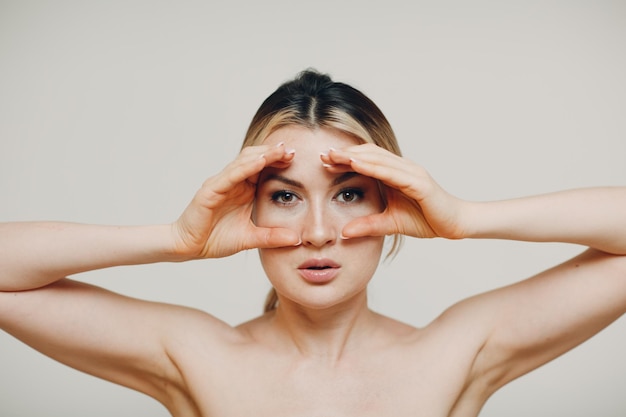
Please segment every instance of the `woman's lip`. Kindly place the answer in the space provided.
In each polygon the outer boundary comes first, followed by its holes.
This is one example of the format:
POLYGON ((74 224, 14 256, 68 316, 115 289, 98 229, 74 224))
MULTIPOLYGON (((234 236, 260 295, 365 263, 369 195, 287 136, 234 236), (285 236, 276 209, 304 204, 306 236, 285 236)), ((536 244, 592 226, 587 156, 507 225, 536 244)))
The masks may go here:
POLYGON ((297 270, 304 279, 304 280, 312 284, 323 284, 327 283, 331 281, 335 278, 339 271, 339 267, 328 267, 330 268, 317 269, 305 268, 303 269, 301 268, 297 270))
POLYGON ((340 269, 340 265, 332 260, 323 258, 313 258, 304 262, 298 267, 298 271, 303 278, 308 282, 314 284, 323 284, 332 281, 338 273, 340 269))
POLYGON ((335 262, 330 259, 324 258, 312 258, 307 260, 298 266, 298 269, 302 270, 303 269, 313 269, 334 268, 338 268, 341 266, 335 262))

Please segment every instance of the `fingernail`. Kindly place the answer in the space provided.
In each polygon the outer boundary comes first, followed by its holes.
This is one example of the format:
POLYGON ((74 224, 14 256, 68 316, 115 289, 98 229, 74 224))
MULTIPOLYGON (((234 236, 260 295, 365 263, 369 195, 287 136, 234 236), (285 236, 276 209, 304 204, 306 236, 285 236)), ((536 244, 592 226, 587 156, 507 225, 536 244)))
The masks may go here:
POLYGON ((334 165, 331 164, 323 163, 322 166, 326 168, 330 168, 334 165))
POLYGON ((292 148, 288 149, 284 152, 287 154, 295 154, 296 150, 292 148))
POLYGON ((328 153, 326 152, 320 152, 320 156, 325 157, 329 156, 328 155, 328 153))
POLYGON ((274 147, 278 148, 284 145, 284 141, 279 143, 274 147))

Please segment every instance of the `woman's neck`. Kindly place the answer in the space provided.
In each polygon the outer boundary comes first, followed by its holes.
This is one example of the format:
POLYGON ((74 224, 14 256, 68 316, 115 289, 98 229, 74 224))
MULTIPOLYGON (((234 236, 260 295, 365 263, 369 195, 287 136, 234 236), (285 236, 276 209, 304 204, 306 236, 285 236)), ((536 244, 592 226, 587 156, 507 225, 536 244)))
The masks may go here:
POLYGON ((292 341, 296 349, 304 356, 336 362, 340 361, 344 354, 350 351, 353 346, 361 345, 370 334, 375 325, 377 315, 368 308, 366 292, 353 299, 339 305, 324 309, 317 309, 307 308, 287 300, 280 300, 272 320, 274 327, 292 341))

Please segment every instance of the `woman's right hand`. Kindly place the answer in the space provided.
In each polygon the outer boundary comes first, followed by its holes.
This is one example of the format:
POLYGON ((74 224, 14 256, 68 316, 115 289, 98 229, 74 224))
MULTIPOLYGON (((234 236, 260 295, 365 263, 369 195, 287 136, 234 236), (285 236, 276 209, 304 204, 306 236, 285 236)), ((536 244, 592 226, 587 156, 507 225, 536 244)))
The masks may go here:
POLYGON ((271 228, 257 227, 251 219, 258 176, 265 167, 272 166, 285 167, 293 161, 294 153, 286 150, 283 143, 276 146, 259 145, 244 148, 235 160, 230 163, 218 174, 205 181, 183 213, 173 225, 175 243, 174 250, 177 255, 185 259, 214 258, 228 256, 246 249, 296 246, 300 241, 297 233, 286 228, 271 228))

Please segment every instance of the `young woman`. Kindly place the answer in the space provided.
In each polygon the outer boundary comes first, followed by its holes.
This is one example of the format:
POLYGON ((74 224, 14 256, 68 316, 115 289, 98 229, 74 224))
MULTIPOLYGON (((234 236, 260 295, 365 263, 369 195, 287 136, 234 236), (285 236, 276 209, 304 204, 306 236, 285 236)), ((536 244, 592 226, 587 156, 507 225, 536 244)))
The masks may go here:
POLYGON ((306 71, 274 92, 261 106, 251 124, 240 155, 203 185, 177 221, 163 226, 119 227, 61 223, 7 223, 0 227, 0 327, 44 354, 77 369, 148 394, 164 404, 174 416, 477 416, 487 399, 503 385, 575 347, 621 316, 626 308, 626 189, 621 187, 577 189, 507 201, 478 203, 460 200, 443 190, 422 167, 402 158, 390 126, 378 108, 363 93, 316 72, 306 71), (402 235, 420 238, 484 238, 581 244, 589 248, 574 258, 526 280, 456 303, 427 326, 417 329, 369 310, 366 290, 383 254, 385 236, 394 239, 392 252, 398 249, 402 235), (65 278, 86 271, 114 266, 222 257, 256 247, 273 288, 263 315, 234 328, 204 312, 178 306, 141 301, 65 278))

